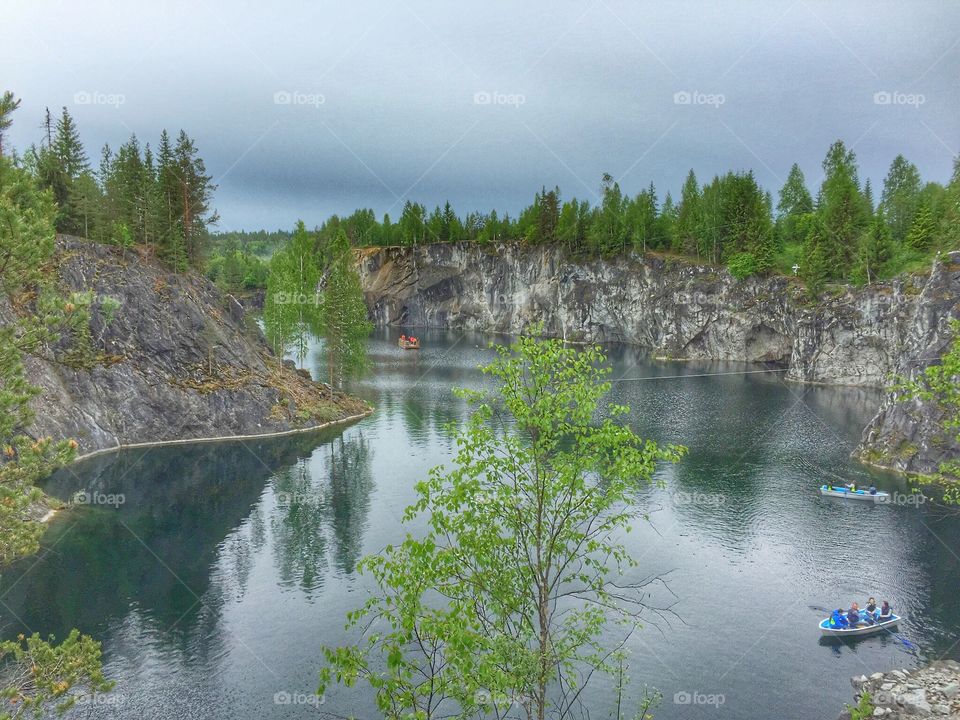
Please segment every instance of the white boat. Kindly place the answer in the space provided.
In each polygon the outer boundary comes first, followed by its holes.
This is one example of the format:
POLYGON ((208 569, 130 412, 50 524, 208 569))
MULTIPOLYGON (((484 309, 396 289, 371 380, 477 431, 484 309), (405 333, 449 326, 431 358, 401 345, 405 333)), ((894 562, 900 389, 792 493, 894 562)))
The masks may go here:
MULTIPOLYGON (((902 618, 896 614, 892 614, 889 620, 879 621, 871 625, 862 621, 858 623, 856 627, 849 628, 830 627, 831 618, 829 617, 820 622, 819 627, 823 636, 838 637, 858 637, 872 634, 886 630, 890 630, 897 625, 902 618)), ((847 617, 847 613, 841 613, 843 617, 847 617)))
POLYGON ((885 503, 890 501, 890 494, 882 491, 877 491, 872 493, 866 490, 851 490, 849 487, 824 485, 820 489, 821 495, 833 497, 839 497, 848 499, 863 500, 878 503, 885 503))

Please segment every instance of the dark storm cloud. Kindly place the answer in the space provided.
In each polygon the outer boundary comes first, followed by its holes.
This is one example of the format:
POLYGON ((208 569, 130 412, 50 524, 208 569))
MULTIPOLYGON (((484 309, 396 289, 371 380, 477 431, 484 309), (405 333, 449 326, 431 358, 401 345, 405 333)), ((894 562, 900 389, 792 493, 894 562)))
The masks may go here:
POLYGON ((730 169, 750 169, 775 193, 793 161, 799 162, 812 186, 819 182, 820 162, 829 143, 841 137, 857 151, 863 175, 879 183, 897 152, 916 162, 925 178, 945 181, 960 141, 960 7, 956 3, 796 2, 536 2, 432 3, 401 0, 352 3, 130 3, 126 5, 24 2, 5 10, 4 84, 24 99, 11 139, 20 149, 39 139, 43 107, 67 105, 78 121, 92 161, 105 141, 115 147, 132 132, 154 144, 161 128, 185 129, 195 138, 219 187, 217 202, 224 228, 289 227, 298 216, 313 225, 329 214, 364 206, 396 216, 408 196, 432 206, 449 198, 460 212, 493 207, 515 213, 541 185, 560 185, 564 195, 594 200, 602 172, 610 172, 632 194, 651 182, 676 194, 689 167, 702 179, 730 169))

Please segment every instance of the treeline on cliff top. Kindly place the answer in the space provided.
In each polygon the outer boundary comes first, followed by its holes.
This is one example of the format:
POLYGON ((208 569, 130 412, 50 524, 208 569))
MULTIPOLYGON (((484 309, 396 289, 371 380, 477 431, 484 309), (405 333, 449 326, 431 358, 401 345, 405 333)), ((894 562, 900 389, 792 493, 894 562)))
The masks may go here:
POLYGON ((609 256, 629 250, 669 252, 712 264, 726 264, 737 277, 767 272, 793 273, 793 265, 815 293, 830 281, 866 283, 922 267, 937 251, 960 247, 960 161, 955 161, 953 175, 947 186, 934 182, 923 183, 917 168, 900 154, 893 160, 877 199, 869 181, 860 181, 855 153, 839 140, 830 147, 823 161, 823 180, 813 196, 798 165, 794 164, 776 199, 759 185, 752 171, 728 173, 701 184, 691 169, 676 200, 669 191, 661 200, 653 183, 633 197, 626 195, 609 174, 602 178, 597 205, 574 197, 564 201, 558 188, 540 190, 516 218, 494 212, 458 215, 448 203, 429 212, 424 205, 407 200, 397 221, 386 215, 379 222, 371 209, 358 210, 348 217, 331 217, 320 230, 331 234, 342 226, 354 246, 418 245, 423 243, 520 241, 532 245, 559 245, 576 258, 609 256))
MULTIPOLYGON (((395 220, 387 213, 379 220, 372 209, 359 209, 347 217, 332 216, 318 230, 318 237, 330 239, 342 228, 353 246, 413 245, 438 242, 521 242, 533 245, 558 245, 577 258, 606 257, 630 250, 672 253, 707 263, 727 265, 738 278, 768 272, 797 273, 815 293, 828 282, 867 283, 924 267, 938 251, 960 248, 960 159, 947 185, 922 181, 918 168, 899 154, 893 161, 877 198, 869 180, 861 182, 855 153, 838 139, 825 154, 821 184, 812 193, 798 164, 794 164, 776 198, 758 183, 752 171, 727 173, 702 184, 691 169, 676 200, 669 191, 661 198, 652 183, 631 198, 609 174, 602 177, 596 204, 576 198, 564 199, 559 188, 542 188, 516 218, 494 211, 457 214, 448 202, 429 211, 423 204, 408 200, 395 220)), ((105 145, 96 171, 92 168, 74 121, 65 107, 56 121, 47 111, 40 141, 12 159, 53 192, 57 205, 56 230, 104 242, 151 247, 177 270, 196 267, 230 291, 265 287, 267 272, 265 260, 291 236, 284 231, 210 233, 218 217, 211 205, 215 188, 192 139, 181 130, 174 141, 164 130, 155 149, 132 136, 115 151, 105 145)))

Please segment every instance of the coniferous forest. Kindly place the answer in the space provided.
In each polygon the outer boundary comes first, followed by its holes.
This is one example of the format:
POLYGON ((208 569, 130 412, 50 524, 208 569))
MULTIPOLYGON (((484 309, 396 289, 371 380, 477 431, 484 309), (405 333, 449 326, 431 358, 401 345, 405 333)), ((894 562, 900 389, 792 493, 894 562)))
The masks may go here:
POLYGON ((753 172, 730 172, 701 183, 691 168, 677 198, 669 191, 660 196, 652 183, 631 198, 608 174, 601 179, 598 203, 572 197, 564 201, 559 188, 541 189, 516 218, 494 212, 458 215, 448 203, 429 212, 424 205, 407 201, 395 223, 387 214, 379 222, 372 210, 362 209, 345 218, 331 217, 321 229, 321 234, 344 228, 353 245, 412 245, 435 242, 480 242, 521 241, 532 245, 557 244, 577 258, 604 257, 627 251, 673 253, 705 263, 727 265, 738 278, 765 272, 793 273, 793 265, 815 293, 827 282, 868 283, 925 265, 933 254, 956 244, 960 214, 960 163, 955 164, 950 183, 923 182, 916 167, 900 154, 894 159, 877 197, 869 180, 860 180, 855 153, 839 140, 830 147, 822 163, 823 179, 813 191, 796 163, 775 197, 759 184, 753 172))
MULTIPOLYGON (((713 265, 726 265, 736 277, 775 272, 800 275, 814 295, 830 282, 869 283, 923 267, 934 254, 957 244, 960 224, 960 162, 946 185, 923 181, 916 166, 898 154, 878 190, 860 176, 855 153, 840 139, 829 148, 822 162, 822 179, 813 187, 796 162, 776 194, 761 186, 752 171, 725 173, 703 183, 691 168, 676 199, 670 190, 660 195, 652 183, 631 197, 609 174, 601 178, 596 201, 563 196, 559 187, 541 188, 515 218, 495 210, 458 214, 449 202, 430 211, 423 204, 407 199, 397 219, 360 208, 348 216, 333 215, 317 228, 318 247, 332 240, 342 228, 352 246, 414 245, 441 242, 521 242, 531 245, 558 245, 575 258, 609 257, 626 251, 670 253, 713 265)), ((45 114, 41 142, 28 148, 18 160, 57 201, 57 231, 124 246, 139 244, 152 249, 175 269, 198 268, 232 292, 266 287, 269 255, 289 241, 290 232, 211 232, 219 217, 213 207, 214 185, 194 140, 181 130, 174 140, 165 129, 154 147, 133 135, 115 150, 105 145, 95 169, 74 120, 65 107, 58 118, 45 114)))

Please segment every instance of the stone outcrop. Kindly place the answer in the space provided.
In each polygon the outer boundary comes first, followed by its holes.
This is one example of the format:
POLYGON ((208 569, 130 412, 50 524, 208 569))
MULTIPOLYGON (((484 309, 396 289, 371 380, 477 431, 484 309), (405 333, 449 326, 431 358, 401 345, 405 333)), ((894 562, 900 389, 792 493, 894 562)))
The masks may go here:
MULTIPOLYGON (((917 718, 935 718, 960 717, 960 664, 952 660, 934 662, 921 668, 897 670, 865 676, 854 677, 851 681, 856 693, 854 708, 865 693, 869 694, 871 703, 874 708, 873 717, 895 720, 913 720, 917 718)), ((852 714, 848 710, 840 715, 839 720, 850 720, 852 714)))
MULTIPOLYGON (((81 454, 140 443, 290 432, 369 412, 366 404, 340 394, 329 400, 327 388, 278 363, 257 326, 236 301, 199 276, 171 273, 163 264, 133 252, 62 236, 56 245, 60 293, 93 292, 89 339, 65 338, 59 346, 25 359, 29 380, 43 391, 33 404, 37 416, 30 434, 77 439, 81 454)), ((10 319, 11 306, 0 306, 0 322, 10 319)))
MULTIPOLYGON (((789 381, 885 387, 894 375, 911 374, 941 355, 949 340, 949 320, 960 317, 960 251, 944 255, 928 273, 902 277, 890 282, 826 293, 816 302, 811 302, 798 282, 782 277, 735 279, 725 270, 671 257, 631 254, 600 260, 571 261, 558 246, 443 244, 358 250, 360 275, 371 317, 377 324, 514 333, 541 322, 546 334, 571 341, 622 342, 650 348, 655 355, 681 359, 709 359, 773 363, 785 368, 789 381)), ((955 442, 935 432, 938 412, 928 404, 897 405, 890 397, 866 431, 860 453, 872 462, 915 472, 930 472, 944 456, 960 452, 955 442)))

